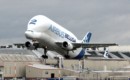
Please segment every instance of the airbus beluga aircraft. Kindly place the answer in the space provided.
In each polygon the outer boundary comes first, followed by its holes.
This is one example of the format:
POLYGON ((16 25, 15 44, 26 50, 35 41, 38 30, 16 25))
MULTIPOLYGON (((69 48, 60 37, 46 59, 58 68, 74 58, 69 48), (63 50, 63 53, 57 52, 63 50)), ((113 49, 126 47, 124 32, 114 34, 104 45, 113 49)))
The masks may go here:
POLYGON ((49 57, 46 55, 48 50, 57 52, 58 53, 61 55, 62 55, 66 58, 80 59, 83 58, 83 57, 85 53, 86 48, 89 48, 104 47, 117 45, 114 43, 103 44, 95 43, 89 43, 92 33, 88 32, 84 37, 82 40, 78 40, 76 36, 71 32, 58 24, 53 21, 45 16, 41 15, 36 15, 38 16, 34 16, 28 23, 27 30, 26 29, 25 34, 26 38, 32 40, 32 42, 27 41, 25 44, 25 45, 28 49, 32 48, 36 49, 38 48, 42 48, 44 49, 44 53, 42 57, 46 59, 47 58, 49 57))

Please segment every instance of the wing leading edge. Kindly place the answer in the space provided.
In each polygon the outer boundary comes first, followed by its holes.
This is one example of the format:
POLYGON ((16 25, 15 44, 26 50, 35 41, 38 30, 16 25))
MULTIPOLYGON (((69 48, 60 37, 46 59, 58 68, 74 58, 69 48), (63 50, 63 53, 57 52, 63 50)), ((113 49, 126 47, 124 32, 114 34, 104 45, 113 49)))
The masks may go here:
MULTIPOLYGON (((81 48, 79 47, 86 48, 95 48, 104 47, 113 46, 117 46, 119 44, 113 43, 88 43, 90 44, 84 43, 71 43, 73 46, 73 50, 77 48, 81 48)), ((57 45, 61 47, 62 47, 63 42, 56 42, 57 45)))

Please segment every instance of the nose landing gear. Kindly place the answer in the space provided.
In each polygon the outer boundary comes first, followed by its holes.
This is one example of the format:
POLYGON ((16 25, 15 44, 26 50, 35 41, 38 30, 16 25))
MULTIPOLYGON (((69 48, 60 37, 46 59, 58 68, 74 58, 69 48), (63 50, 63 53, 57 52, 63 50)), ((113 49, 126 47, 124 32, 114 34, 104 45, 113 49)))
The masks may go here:
POLYGON ((48 56, 46 55, 47 53, 47 45, 44 49, 44 55, 43 53, 42 58, 47 59, 48 59, 48 56))

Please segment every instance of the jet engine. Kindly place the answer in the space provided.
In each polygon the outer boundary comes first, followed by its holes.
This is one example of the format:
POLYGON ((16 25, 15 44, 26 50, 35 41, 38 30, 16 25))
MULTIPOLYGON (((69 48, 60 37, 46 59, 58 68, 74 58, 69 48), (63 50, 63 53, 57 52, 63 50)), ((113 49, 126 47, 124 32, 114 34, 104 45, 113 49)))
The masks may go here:
POLYGON ((37 45, 34 43, 32 43, 28 41, 26 42, 25 43, 25 47, 26 45, 27 49, 33 50, 37 49, 37 45))
POLYGON ((71 43, 64 41, 62 45, 63 48, 67 50, 72 50, 73 49, 73 45, 71 43))

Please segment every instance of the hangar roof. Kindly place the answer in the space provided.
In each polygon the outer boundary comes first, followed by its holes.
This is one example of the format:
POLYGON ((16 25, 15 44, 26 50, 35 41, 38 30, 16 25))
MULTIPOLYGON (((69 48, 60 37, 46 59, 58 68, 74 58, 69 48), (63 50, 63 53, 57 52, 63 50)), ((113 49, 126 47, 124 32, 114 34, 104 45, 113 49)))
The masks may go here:
POLYGON ((54 67, 53 67, 41 64, 33 64, 31 65, 27 65, 30 67, 41 69, 52 69, 50 70, 55 69, 59 69, 54 67))
POLYGON ((32 51, 26 49, 12 48, 8 48, 6 49, 0 49, 0 61, 39 61, 39 60, 32 52, 32 51))
POLYGON ((32 55, 28 55, 14 54, 0 54, 0 61, 39 61, 39 60, 36 56, 32 55))

